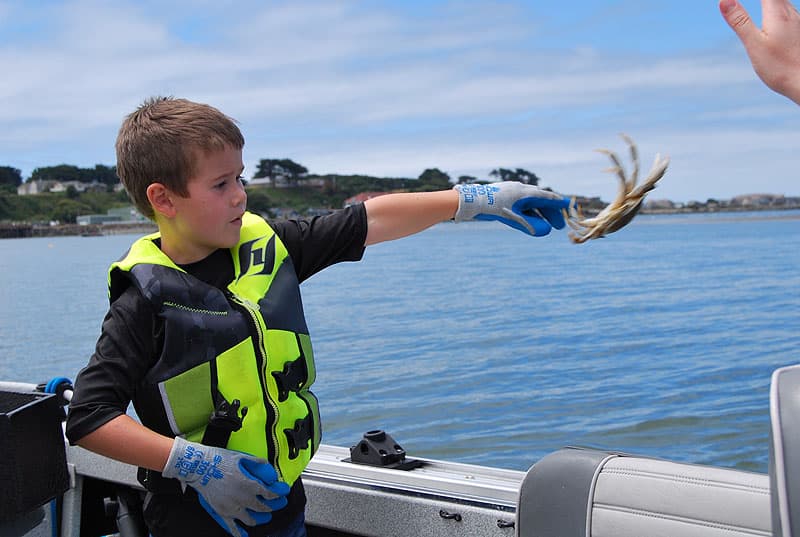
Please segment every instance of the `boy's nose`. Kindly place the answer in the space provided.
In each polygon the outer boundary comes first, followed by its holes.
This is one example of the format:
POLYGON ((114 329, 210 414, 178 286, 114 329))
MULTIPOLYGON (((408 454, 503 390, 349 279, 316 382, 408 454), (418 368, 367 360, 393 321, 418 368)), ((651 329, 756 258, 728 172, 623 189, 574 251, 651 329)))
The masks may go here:
POLYGON ((247 194, 245 188, 243 184, 239 183, 238 185, 238 189, 235 196, 233 197, 232 202, 234 206, 245 204, 247 199, 247 194))

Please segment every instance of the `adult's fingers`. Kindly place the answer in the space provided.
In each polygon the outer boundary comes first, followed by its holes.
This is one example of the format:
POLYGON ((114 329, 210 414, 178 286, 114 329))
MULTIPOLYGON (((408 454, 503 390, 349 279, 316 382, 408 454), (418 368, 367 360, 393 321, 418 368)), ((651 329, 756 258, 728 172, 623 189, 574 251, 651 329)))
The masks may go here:
POLYGON ((720 12, 725 20, 746 46, 760 35, 760 30, 755 24, 749 14, 737 0, 720 0, 719 5, 720 12))

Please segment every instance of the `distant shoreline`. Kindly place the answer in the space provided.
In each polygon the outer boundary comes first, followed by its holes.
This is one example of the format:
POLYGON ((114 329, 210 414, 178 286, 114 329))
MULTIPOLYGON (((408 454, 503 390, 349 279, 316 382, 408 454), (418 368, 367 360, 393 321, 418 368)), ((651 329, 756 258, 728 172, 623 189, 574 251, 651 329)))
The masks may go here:
MULTIPOLYGON (((0 223, 0 239, 70 236, 83 236, 87 237, 109 235, 134 234, 145 234, 157 231, 156 225, 151 222, 137 222, 119 223, 113 222, 102 224, 68 224, 50 225, 26 223, 0 223)), ((793 214, 768 214, 744 217, 739 215, 743 213, 780 213, 786 211, 800 211, 800 207, 792 206, 790 207, 771 207, 757 208, 753 207, 721 208, 700 210, 683 208, 679 209, 656 209, 642 210, 638 215, 681 215, 685 216, 702 215, 721 215, 713 222, 737 222, 747 220, 800 220, 800 212, 793 214)), ((587 211, 586 216, 592 216, 587 211)))
POLYGON ((12 224, 0 224, 0 239, 15 238, 26 238, 72 236, 83 236, 87 237, 109 235, 134 234, 145 234, 157 231, 156 224, 149 222, 137 222, 135 223, 120 223, 90 224, 86 225, 76 224, 45 225, 24 223, 12 224))
POLYGON ((687 218, 676 218, 668 220, 651 220, 639 221, 643 224, 657 224, 682 222, 696 224, 731 223, 738 222, 771 221, 800 220, 800 208, 796 209, 774 210, 767 211, 763 210, 715 212, 715 213, 705 211, 692 213, 659 212, 639 213, 654 216, 682 216, 687 218), (695 215, 712 216, 716 217, 703 220, 688 218, 695 215), (769 212, 782 212, 784 211, 795 211, 795 214, 758 214, 769 212), (747 217, 742 213, 748 213, 747 217))
MULTIPOLYGON (((762 207, 752 206, 708 208, 698 208, 700 209, 688 208, 654 209, 642 209, 639 215, 721 215, 723 214, 730 215, 728 218, 739 220, 742 219, 734 215, 743 213, 783 213, 791 211, 800 211, 800 205, 790 205, 788 206, 766 206, 762 207)), ((758 218, 766 219, 794 219, 800 217, 800 212, 798 215, 786 214, 763 215, 758 218)))

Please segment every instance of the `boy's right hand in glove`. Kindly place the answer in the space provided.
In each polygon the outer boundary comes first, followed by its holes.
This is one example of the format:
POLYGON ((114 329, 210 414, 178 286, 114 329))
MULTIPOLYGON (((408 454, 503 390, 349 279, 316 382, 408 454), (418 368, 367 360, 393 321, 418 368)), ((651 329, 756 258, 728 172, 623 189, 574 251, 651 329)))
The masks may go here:
POLYGON ((268 523, 271 519, 271 512, 285 507, 290 489, 288 484, 278 481, 274 467, 265 460, 236 451, 199 444, 176 436, 167 462, 162 472, 164 477, 177 479, 196 490, 203 508, 227 531, 236 536, 247 537, 247 531, 241 525, 253 526, 268 523))
POLYGON ((552 228, 560 229, 565 226, 563 211, 569 207, 570 200, 556 193, 538 188, 537 186, 509 181, 502 181, 485 185, 475 184, 459 184, 453 188, 459 192, 459 205, 454 217, 455 222, 470 220, 495 220, 533 236, 543 236, 548 234, 552 228))

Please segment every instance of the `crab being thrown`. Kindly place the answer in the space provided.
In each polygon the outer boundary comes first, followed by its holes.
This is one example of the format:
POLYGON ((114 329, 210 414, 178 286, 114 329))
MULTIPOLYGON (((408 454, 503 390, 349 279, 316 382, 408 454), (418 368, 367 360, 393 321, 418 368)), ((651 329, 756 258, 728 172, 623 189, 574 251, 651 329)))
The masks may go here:
POLYGON ((656 183, 664 176, 669 163, 669 158, 662 158, 657 154, 649 174, 643 182, 637 186, 639 167, 638 150, 632 139, 623 133, 621 136, 629 147, 633 168, 630 176, 626 175, 625 171, 619 158, 614 152, 604 149, 597 150, 609 156, 614 166, 606 171, 616 174, 621 185, 617 197, 597 215, 589 218, 584 217, 580 208, 573 197, 568 209, 564 210, 565 219, 571 230, 569 236, 573 243, 582 243, 588 240, 603 237, 620 229, 629 223, 639 211, 642 205, 646 194, 655 188, 656 183))

